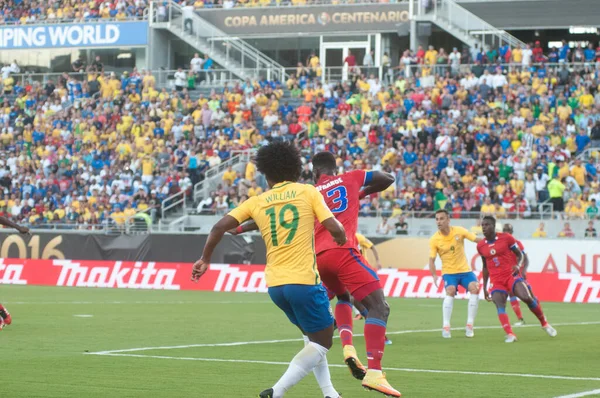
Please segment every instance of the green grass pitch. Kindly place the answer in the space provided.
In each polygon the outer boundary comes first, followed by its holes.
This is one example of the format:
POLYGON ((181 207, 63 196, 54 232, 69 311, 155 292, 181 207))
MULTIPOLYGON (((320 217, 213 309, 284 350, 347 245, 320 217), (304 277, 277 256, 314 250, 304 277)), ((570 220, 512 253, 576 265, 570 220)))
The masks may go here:
MULTIPOLYGON (((226 293, 0 286, 0 300, 13 314, 13 324, 0 332, 0 396, 4 398, 23 397, 256 397, 261 390, 270 387, 286 369, 285 365, 302 346, 298 331, 270 301, 267 295, 226 293), (266 340, 293 340, 282 342, 263 342, 266 340), (133 348, 148 348, 138 351, 123 351, 133 348), (93 355, 99 351, 109 355, 93 355)), ((600 307, 596 304, 565 304, 545 303, 544 308, 550 322, 556 325, 559 335, 553 339, 547 336, 527 308, 522 306, 529 327, 515 329, 519 342, 505 345, 493 304, 481 301, 476 326, 487 327, 477 330, 474 340, 465 338, 463 330, 455 330, 451 340, 441 339, 441 299, 390 299, 391 313, 388 328, 394 345, 386 347, 384 362, 389 381, 407 397, 553 397, 600 389, 600 307)), ((343 366, 341 347, 337 338, 328 355, 334 386, 347 398, 376 397, 381 395, 365 391, 343 366)), ((313 376, 309 375, 285 397, 322 397, 313 376)), ((466 319, 467 301, 455 301, 453 327, 462 327, 466 319)), ((355 344, 361 358, 366 363, 363 337, 355 337, 355 344)), ((355 333, 362 333, 363 321, 356 321, 355 333)), ((511 321, 515 320, 512 310, 508 308, 511 321)))

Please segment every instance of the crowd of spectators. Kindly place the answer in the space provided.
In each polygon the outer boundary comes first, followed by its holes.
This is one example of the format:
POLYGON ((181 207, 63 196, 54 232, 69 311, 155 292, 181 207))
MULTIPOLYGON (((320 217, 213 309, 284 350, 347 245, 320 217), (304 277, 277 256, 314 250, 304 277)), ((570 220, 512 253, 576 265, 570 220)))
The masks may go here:
MULTIPOLYGON (((149 4, 149 0, 94 0, 90 1, 80 0, 43 0, 31 1, 21 0, 7 1, 0 1, 0 24, 31 24, 49 22, 89 22, 97 20, 119 20, 142 19, 146 17, 149 4)), ((305 6, 320 4, 329 4, 333 5, 367 3, 384 3, 397 2, 395 0, 249 0, 176 0, 181 6, 190 6, 197 10, 202 9, 222 8, 227 9, 236 7, 305 6)), ((168 2, 158 2, 158 8, 166 8, 168 2)))
MULTIPOLYGON (((0 214, 32 225, 73 223, 86 228, 96 225, 125 225, 126 219, 141 210, 160 218, 160 202, 182 190, 189 195, 206 170, 230 158, 235 151, 249 150, 273 140, 294 139, 305 157, 302 181, 312 182, 310 156, 325 149, 337 155, 340 172, 359 168, 391 171, 397 182, 384 192, 361 201, 361 215, 390 217, 381 228, 404 225, 403 215, 428 217, 433 210, 448 209, 454 217, 494 214, 499 217, 529 217, 547 200, 561 216, 573 218, 597 217, 600 198, 597 153, 588 151, 588 161, 575 158, 591 147, 600 147, 600 71, 595 63, 553 69, 542 64, 518 68, 491 65, 450 70, 423 76, 416 72, 407 76, 401 69, 384 81, 355 68, 343 82, 324 82, 318 71, 319 59, 314 55, 284 82, 261 80, 225 84, 205 96, 193 89, 207 74, 206 59, 197 55, 187 69, 178 71, 174 88, 157 87, 155 75, 134 69, 121 75, 106 72, 98 59, 91 67, 81 68, 44 84, 14 80, 10 71, 3 75, 0 120, 0 214)), ((199 212, 223 214, 241 201, 268 188, 265 181, 251 161, 243 174, 229 168, 218 188, 197 204, 199 212)))
MULTIPOLYGON (((491 214, 501 217, 530 217, 546 203, 552 204, 554 212, 564 218, 596 218, 600 196, 598 177, 598 153, 592 150, 584 160, 575 158, 587 149, 600 147, 600 70, 595 62, 566 65, 575 50, 560 48, 565 67, 550 67, 543 63, 509 67, 492 58, 479 60, 474 65, 453 70, 448 67, 424 76, 423 67, 416 68, 417 73, 405 74, 402 67, 389 81, 381 81, 373 74, 367 75, 358 68, 350 69, 350 80, 340 84, 321 81, 318 57, 313 54, 285 84, 291 96, 301 99, 301 105, 295 108, 280 103, 278 97, 260 97, 260 103, 248 95, 241 103, 249 107, 259 107, 265 116, 264 130, 255 136, 257 146, 264 139, 296 139, 307 158, 306 180, 310 180, 310 154, 320 150, 330 150, 339 156, 340 171, 356 168, 382 169, 396 174, 396 184, 380 195, 363 200, 361 211, 363 216, 381 214, 397 219, 405 211, 417 216, 428 216, 437 209, 446 208, 455 217, 491 214)), ((214 193, 212 205, 203 204, 200 209, 217 211, 217 203, 231 196, 246 198, 255 170, 250 166, 251 173, 224 176, 223 185, 237 188, 214 193)), ((222 203, 219 210, 223 213, 227 209, 222 203)), ((535 43, 526 49, 540 47, 535 43)), ((430 48, 436 54, 444 53, 430 48)))
POLYGON ((78 0, 63 1, 59 0, 39 0, 35 1, 21 0, 5 1, 0 1, 0 24, 30 24, 46 22, 88 22, 106 19, 118 20, 137 19, 143 19, 149 4, 148 0, 94 0, 90 1, 78 0))

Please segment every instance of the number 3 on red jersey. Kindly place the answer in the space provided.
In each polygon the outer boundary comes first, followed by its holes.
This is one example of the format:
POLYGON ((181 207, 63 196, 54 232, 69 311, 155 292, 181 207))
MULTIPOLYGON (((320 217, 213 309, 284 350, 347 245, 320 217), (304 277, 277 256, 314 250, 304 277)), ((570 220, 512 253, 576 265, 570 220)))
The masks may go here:
POLYGON ((345 186, 339 186, 331 190, 326 193, 327 197, 330 198, 334 197, 332 203, 336 205, 336 207, 331 209, 332 213, 340 213, 347 210, 348 206, 347 191, 345 186))

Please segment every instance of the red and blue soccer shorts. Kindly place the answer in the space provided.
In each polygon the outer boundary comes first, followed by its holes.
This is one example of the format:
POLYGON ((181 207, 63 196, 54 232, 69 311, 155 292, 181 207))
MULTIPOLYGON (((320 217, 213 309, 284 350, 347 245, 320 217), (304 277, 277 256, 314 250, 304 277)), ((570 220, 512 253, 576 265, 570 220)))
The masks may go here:
POLYGON ((350 248, 338 248, 326 250, 317 255, 317 264, 319 273, 322 281, 328 291, 330 299, 335 295, 340 295, 348 291, 357 301, 361 301, 366 297, 381 287, 377 273, 369 266, 367 262, 358 250, 350 248))
POLYGON ((515 284, 522 281, 525 282, 526 286, 530 289, 529 285, 523 278, 519 272, 515 274, 510 274, 504 277, 500 277, 490 278, 491 286, 490 295, 492 295, 495 291, 499 291, 512 296, 514 293, 514 288, 515 284))

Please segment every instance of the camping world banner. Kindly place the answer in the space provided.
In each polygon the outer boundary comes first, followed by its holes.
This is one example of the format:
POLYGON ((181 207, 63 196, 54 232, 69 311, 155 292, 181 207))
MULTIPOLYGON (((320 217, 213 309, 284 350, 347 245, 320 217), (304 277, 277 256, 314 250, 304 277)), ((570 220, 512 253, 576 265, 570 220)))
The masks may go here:
POLYGON ((133 22, 121 22, 77 24, 37 25, 15 26, 7 26, 0 29, 0 49, 22 49, 55 48, 100 47, 115 47, 142 46, 148 44, 148 23, 144 21, 137 21, 133 22))

